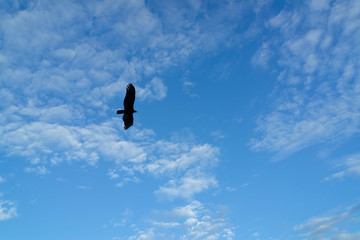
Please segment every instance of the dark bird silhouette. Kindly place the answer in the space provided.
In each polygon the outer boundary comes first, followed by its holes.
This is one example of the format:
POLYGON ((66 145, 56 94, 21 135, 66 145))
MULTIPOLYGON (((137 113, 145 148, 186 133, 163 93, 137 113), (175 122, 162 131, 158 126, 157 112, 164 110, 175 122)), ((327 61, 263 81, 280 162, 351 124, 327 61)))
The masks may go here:
POLYGON ((126 96, 125 96, 123 104, 124 104, 124 110, 117 110, 117 114, 123 114, 124 129, 126 130, 127 129, 131 126, 133 125, 133 113, 136 112, 138 112, 132 107, 134 107, 135 97, 135 88, 131 83, 127 85, 126 92, 126 96))

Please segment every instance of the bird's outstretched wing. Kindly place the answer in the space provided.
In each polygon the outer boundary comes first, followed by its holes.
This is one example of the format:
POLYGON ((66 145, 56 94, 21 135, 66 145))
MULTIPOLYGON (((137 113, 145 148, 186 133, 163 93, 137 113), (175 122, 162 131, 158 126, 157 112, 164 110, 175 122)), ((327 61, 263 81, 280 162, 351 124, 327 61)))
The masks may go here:
POLYGON ((135 88, 131 83, 127 85, 126 91, 126 95, 124 99, 124 107, 125 111, 129 111, 133 110, 135 98, 135 88))
POLYGON ((129 128, 129 127, 133 125, 133 114, 131 113, 127 113, 125 112, 123 116, 124 128, 125 130, 129 128))

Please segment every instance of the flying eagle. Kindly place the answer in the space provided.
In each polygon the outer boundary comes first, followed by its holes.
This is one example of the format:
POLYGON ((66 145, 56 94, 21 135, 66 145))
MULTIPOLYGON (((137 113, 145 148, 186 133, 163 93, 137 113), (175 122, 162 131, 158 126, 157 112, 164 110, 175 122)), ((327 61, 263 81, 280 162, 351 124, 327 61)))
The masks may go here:
POLYGON ((133 113, 136 112, 138 112, 132 107, 134 107, 135 97, 135 88, 131 83, 127 85, 126 92, 126 96, 125 96, 123 104, 124 104, 124 110, 117 110, 117 114, 123 114, 124 129, 126 130, 127 129, 131 126, 133 125, 133 113))

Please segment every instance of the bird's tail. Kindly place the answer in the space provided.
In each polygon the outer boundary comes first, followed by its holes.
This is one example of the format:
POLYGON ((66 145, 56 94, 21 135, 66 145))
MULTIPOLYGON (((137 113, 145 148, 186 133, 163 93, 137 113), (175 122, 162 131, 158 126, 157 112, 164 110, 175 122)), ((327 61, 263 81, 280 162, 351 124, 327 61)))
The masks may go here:
POLYGON ((126 111, 123 110, 117 110, 117 114, 122 114, 126 111))

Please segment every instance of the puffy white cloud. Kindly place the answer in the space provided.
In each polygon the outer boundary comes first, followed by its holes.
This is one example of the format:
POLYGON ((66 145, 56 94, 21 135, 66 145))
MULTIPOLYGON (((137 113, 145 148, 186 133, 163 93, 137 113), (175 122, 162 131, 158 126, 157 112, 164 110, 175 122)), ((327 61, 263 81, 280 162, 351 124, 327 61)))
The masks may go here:
POLYGON ((209 209, 205 207, 199 201, 191 201, 189 204, 182 206, 175 207, 167 214, 168 218, 158 222, 152 215, 151 227, 146 230, 137 230, 137 234, 128 239, 142 239, 139 237, 153 237, 157 239, 179 239, 183 240, 198 239, 205 239, 212 240, 218 239, 231 240, 235 238, 232 225, 225 219, 218 216, 220 215, 214 213, 209 209))
POLYGON ((166 87, 160 78, 154 78, 149 82, 151 83, 146 84, 146 86, 145 88, 137 87, 137 91, 140 99, 145 100, 147 99, 152 100, 150 99, 160 100, 166 97, 167 93, 167 89, 166 87))
POLYGON ((164 186, 160 186, 156 193, 171 199, 178 198, 192 198, 194 195, 217 185, 217 181, 211 173, 211 169, 217 165, 219 150, 210 144, 199 144, 177 141, 161 140, 157 141, 151 140, 154 135, 153 131, 133 129, 137 133, 133 136, 128 137, 122 132, 119 121, 115 120, 95 125, 75 126, 46 123, 45 122, 13 123, 0 127, 3 137, 0 141, 0 145, 4 146, 9 155, 22 156, 28 159, 31 165, 25 168, 26 172, 45 175, 50 173, 49 167, 55 167, 63 162, 82 161, 94 166, 100 161, 113 161, 113 167, 109 169, 108 174, 110 178, 118 181, 117 186, 121 187, 128 182, 140 182, 138 174, 148 173, 167 182, 164 186), (145 138, 137 138, 139 134, 145 138))
POLYGON ((155 234, 153 229, 150 229, 146 231, 139 231, 138 235, 132 236, 127 239, 130 240, 152 240, 161 239, 157 237, 160 237, 155 235, 157 234, 155 234))
POLYGON ((180 197, 185 198, 192 198, 193 194, 199 193, 211 187, 217 186, 217 182, 215 178, 211 176, 201 176, 193 175, 189 171, 185 176, 180 179, 176 180, 172 179, 168 181, 168 182, 165 186, 161 186, 156 192, 158 194, 164 195, 169 198, 172 199, 180 197))
POLYGON ((116 171, 116 169, 109 169, 108 171, 108 175, 110 179, 115 179, 119 178, 119 175, 116 171))
POLYGON ((200 212, 203 208, 202 204, 198 201, 193 200, 190 204, 189 204, 185 206, 177 207, 173 209, 172 208, 171 214, 175 216, 176 217, 193 219, 196 217, 197 217, 199 210, 200 212))
POLYGON ((231 240, 235 235, 230 224, 224 219, 219 217, 214 217, 212 213, 207 209, 199 202, 193 200, 189 205, 182 207, 175 208, 172 213, 177 213, 177 215, 181 216, 186 219, 184 223, 187 229, 185 234, 179 238, 185 240, 188 239, 224 239, 231 240))

